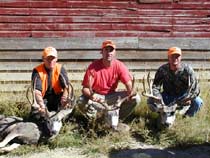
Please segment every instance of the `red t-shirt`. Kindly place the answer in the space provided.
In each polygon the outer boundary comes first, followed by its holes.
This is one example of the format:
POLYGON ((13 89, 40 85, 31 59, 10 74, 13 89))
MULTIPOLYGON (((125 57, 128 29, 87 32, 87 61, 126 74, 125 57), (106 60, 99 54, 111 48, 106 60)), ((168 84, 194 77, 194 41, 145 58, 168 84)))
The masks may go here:
POLYGON ((125 84, 126 83, 131 80, 131 76, 126 66, 120 61, 116 59, 112 61, 112 63, 110 67, 105 67, 103 64, 102 59, 99 59, 90 64, 85 74, 82 84, 85 87, 89 87, 89 79, 91 82, 92 87, 91 85, 93 91, 99 94, 105 95, 107 94, 115 91, 118 85, 119 80, 120 81, 125 84), (90 80, 89 78, 90 74, 92 76, 90 80))

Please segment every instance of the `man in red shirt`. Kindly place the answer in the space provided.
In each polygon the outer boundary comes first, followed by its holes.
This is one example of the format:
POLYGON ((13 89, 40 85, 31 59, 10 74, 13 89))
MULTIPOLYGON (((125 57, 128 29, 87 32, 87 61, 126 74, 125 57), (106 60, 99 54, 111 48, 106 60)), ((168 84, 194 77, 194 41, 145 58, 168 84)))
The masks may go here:
MULTIPOLYGON (((102 58, 95 61, 91 63, 86 71, 82 84, 83 85, 82 92, 83 95, 79 98, 78 103, 79 108, 82 113, 90 119, 92 119, 96 117, 97 112, 104 112, 103 108, 100 108, 100 103, 105 102, 108 104, 113 104, 120 97, 122 98, 133 94, 132 76, 130 74, 126 66, 120 61, 116 59, 116 46, 114 42, 110 40, 107 40, 102 43, 102 51, 101 49, 102 58), (119 81, 120 81, 125 85, 126 89, 125 91, 116 91, 119 81)), ((133 110, 136 105, 140 102, 140 96, 137 94, 128 99, 127 101, 122 104, 121 108, 113 111, 107 111, 105 115, 105 119, 108 126, 113 128, 117 130, 118 126, 123 124, 117 122, 113 124, 111 120, 113 115, 122 120, 126 118, 133 110)))

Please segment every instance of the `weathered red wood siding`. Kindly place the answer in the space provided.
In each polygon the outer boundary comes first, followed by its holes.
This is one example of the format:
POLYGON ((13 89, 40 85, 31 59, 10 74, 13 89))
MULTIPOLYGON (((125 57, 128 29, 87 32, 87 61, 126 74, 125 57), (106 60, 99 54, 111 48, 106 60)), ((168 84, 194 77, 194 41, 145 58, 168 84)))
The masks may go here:
POLYGON ((150 1, 142 0, 94 0, 14 0, 0 1, 0 37, 79 37, 210 37, 210 0, 179 0, 177 3, 176 0, 155 0, 150 1))

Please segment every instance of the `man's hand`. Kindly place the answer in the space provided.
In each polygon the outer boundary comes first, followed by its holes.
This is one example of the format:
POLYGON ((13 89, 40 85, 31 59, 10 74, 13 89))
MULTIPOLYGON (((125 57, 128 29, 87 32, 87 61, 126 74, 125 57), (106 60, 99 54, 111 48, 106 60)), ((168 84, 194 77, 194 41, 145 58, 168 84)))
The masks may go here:
POLYGON ((62 108, 65 108, 68 104, 68 100, 67 96, 63 95, 61 98, 61 104, 62 108))
POLYGON ((131 91, 127 91, 128 99, 127 98, 128 101, 132 100, 133 96, 135 96, 137 94, 136 91, 132 90, 131 91))
POLYGON ((46 112, 46 107, 44 107, 40 106, 38 110, 40 112, 38 113, 45 114, 46 112))
POLYGON ((94 95, 91 95, 90 99, 95 102, 103 103, 104 101, 105 100, 97 96, 97 94, 92 94, 94 95))
POLYGON ((183 105, 186 106, 191 105, 192 101, 189 99, 184 99, 182 102, 183 105))

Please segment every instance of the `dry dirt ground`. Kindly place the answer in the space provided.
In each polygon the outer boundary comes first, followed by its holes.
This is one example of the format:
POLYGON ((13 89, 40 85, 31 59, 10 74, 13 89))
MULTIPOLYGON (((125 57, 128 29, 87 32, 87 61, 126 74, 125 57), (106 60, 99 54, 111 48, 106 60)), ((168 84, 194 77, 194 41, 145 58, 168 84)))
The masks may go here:
POLYGON ((135 142, 130 143, 129 148, 112 151, 109 153, 105 155, 106 154, 92 154, 90 155, 85 153, 83 149, 75 148, 60 148, 52 150, 48 150, 44 152, 30 154, 19 156, 12 156, 4 155, 0 156, 0 158, 210 158, 210 144, 195 145, 184 149, 175 149, 171 148, 165 149, 158 147, 137 142, 133 141, 135 142))

